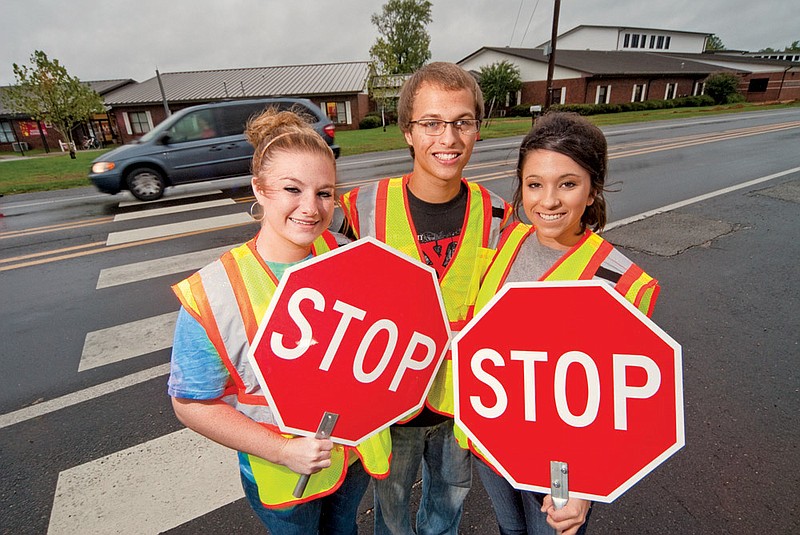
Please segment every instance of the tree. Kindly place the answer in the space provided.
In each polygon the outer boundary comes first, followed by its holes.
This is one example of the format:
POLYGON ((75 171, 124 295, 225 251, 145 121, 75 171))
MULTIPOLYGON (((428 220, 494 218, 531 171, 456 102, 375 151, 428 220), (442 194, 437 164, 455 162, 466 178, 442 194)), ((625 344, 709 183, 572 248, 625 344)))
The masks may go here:
POLYGON ((793 42, 786 49, 786 51, 800 51, 800 41, 797 40, 793 42))
POLYGON ((716 104, 723 104, 728 103, 737 99, 738 92, 739 78, 733 74, 728 72, 718 72, 710 75, 706 78, 705 83, 704 93, 712 97, 716 104))
POLYGON ((412 73, 421 67, 431 58, 430 45, 430 36, 425 26, 432 21, 431 13, 432 3, 427 0, 390 0, 383 6, 381 14, 376 13, 371 16, 371 22, 378 28, 379 36, 370 50, 371 60, 375 67, 377 75, 412 73))
POLYGON ((27 115, 37 121, 48 121, 69 144, 71 158, 75 158, 72 128, 78 124, 89 120, 93 114, 102 112, 104 108, 103 100, 97 93, 75 77, 70 76, 65 67, 56 59, 50 60, 45 52, 37 50, 30 57, 31 66, 13 64, 13 69, 17 84, 6 89, 4 97, 5 105, 14 112, 27 115))
POLYGON ((492 111, 496 103, 504 103, 509 93, 518 91, 522 86, 521 76, 519 68, 508 60, 504 60, 487 66, 480 67, 479 76, 479 84, 484 95, 484 99, 490 103, 489 112, 486 117, 491 118, 492 111))
POLYGON ((720 38, 716 34, 711 34, 708 39, 706 43, 706 51, 712 51, 725 50, 725 46, 720 38))
POLYGON ((386 116, 387 112, 395 111, 400 88, 405 77, 403 75, 383 74, 378 74, 378 67, 374 62, 370 62, 369 67, 369 72, 367 84, 370 97, 379 105, 381 114, 381 123, 385 133, 387 121, 386 116))

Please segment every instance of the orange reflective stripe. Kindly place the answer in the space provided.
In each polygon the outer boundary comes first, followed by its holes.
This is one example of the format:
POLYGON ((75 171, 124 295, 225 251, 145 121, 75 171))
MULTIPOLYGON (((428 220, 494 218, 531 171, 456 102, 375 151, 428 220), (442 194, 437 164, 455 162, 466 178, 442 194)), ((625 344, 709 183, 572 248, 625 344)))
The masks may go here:
POLYGON ((608 256, 613 251, 613 247, 609 242, 602 240, 587 264, 583 271, 578 278, 581 280, 588 280, 592 279, 594 275, 608 256))
POLYGON ((335 236, 326 228, 320 236, 316 238, 312 245, 311 249, 314 256, 336 249, 338 246, 335 236))
POLYGON ((360 238, 360 230, 358 217, 357 204, 358 188, 345 193, 340 198, 340 204, 345 214, 345 218, 347 222, 352 230, 355 237, 360 238))
POLYGON ((376 238, 380 241, 386 243, 388 213, 389 209, 388 194, 389 185, 391 181, 380 181, 377 185, 377 199, 375 213, 376 238))
POLYGON ((258 330, 258 326, 253 309, 251 299, 247 292, 237 261, 229 251, 223 255, 220 259, 230 280, 233 291, 239 308, 242 313, 242 317, 249 342, 253 340, 258 330))

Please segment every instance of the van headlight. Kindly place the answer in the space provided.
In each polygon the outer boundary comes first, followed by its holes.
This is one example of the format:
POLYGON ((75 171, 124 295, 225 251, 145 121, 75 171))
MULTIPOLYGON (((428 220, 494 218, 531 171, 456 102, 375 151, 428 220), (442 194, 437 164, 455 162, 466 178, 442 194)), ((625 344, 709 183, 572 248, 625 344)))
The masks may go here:
POLYGON ((91 169, 92 173, 99 174, 113 170, 115 167, 115 163, 111 162, 97 162, 92 165, 91 169))

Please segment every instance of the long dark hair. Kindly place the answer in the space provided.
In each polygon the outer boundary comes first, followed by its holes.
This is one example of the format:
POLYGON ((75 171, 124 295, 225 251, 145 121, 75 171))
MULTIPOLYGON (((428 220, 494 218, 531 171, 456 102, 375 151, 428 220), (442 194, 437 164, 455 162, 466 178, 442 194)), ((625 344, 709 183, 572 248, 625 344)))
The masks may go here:
POLYGON ((516 186, 512 203, 514 213, 519 220, 522 203, 522 169, 526 158, 534 150, 547 150, 560 153, 572 159, 589 173, 591 181, 591 193, 594 197, 594 202, 586 208, 581 219, 581 232, 588 228, 596 232, 603 230, 607 220, 607 207, 604 195, 608 164, 607 143, 604 135, 600 129, 581 116, 574 113, 558 112, 551 112, 538 119, 521 143, 516 172, 516 186))

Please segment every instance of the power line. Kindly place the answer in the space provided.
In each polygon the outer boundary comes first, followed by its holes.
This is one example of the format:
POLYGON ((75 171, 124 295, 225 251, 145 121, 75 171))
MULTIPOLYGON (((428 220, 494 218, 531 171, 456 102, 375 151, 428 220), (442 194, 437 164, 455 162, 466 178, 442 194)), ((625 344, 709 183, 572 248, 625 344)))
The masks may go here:
POLYGON ((522 7, 524 0, 520 0, 520 3, 517 15, 509 42, 509 46, 513 45, 512 44, 514 35, 520 15, 522 7))
POLYGON ((521 41, 520 44, 521 47, 524 43, 525 37, 526 37, 533 18, 539 3, 539 0, 537 0, 527 25, 521 41))

